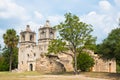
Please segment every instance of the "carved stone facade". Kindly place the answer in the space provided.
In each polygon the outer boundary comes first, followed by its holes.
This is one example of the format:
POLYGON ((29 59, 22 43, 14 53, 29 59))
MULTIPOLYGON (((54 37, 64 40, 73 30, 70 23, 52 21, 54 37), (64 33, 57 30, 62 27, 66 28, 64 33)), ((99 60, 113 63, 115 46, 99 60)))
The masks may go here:
MULTIPOLYGON (((69 71, 73 71, 72 60, 72 58, 68 55, 64 54, 52 55, 45 56, 45 53, 47 53, 47 51, 49 43, 51 40, 56 38, 56 33, 55 29, 53 29, 50 25, 49 21, 47 20, 44 26, 40 28, 39 27, 38 34, 38 43, 36 43, 36 33, 31 30, 29 25, 26 26, 26 30, 21 32, 20 35, 19 49, 18 60, 18 70, 21 71, 32 71, 49 72, 58 72, 69 71)), ((98 56, 92 52, 89 51, 91 56, 95 59, 95 63, 94 67, 91 68, 91 71, 104 72, 116 72, 116 61, 114 60, 109 61, 105 61, 99 58, 99 56, 98 56)))

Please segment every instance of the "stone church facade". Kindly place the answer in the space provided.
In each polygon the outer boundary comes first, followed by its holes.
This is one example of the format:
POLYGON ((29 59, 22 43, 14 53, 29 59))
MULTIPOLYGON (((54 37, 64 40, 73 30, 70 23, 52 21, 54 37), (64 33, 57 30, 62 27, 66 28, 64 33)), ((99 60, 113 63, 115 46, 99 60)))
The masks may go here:
MULTIPOLYGON (((44 26, 39 28, 38 33, 38 44, 36 41, 36 33, 31 30, 29 25, 26 26, 26 30, 21 32, 20 35, 19 45, 18 62, 18 70, 21 71, 32 71, 49 72, 56 72, 69 71, 73 71, 72 60, 72 59, 69 55, 63 54, 51 55, 47 55, 46 57, 45 53, 47 53, 47 51, 49 43, 51 40, 56 38, 56 30, 51 27, 49 21, 47 20, 44 26)), ((91 71, 102 72, 116 72, 116 61, 114 60, 109 61, 105 61, 100 58, 99 57, 96 53, 95 55, 94 52, 89 51, 90 55, 95 59, 95 64, 91 69, 91 71)))

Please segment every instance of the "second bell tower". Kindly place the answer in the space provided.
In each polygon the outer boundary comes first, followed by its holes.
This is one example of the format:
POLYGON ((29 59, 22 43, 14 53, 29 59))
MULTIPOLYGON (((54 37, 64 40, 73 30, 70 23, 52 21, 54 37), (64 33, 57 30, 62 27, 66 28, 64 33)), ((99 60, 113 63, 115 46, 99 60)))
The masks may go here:
POLYGON ((56 30, 51 27, 50 24, 49 20, 46 20, 46 21, 45 25, 41 28, 39 28, 39 32, 38 37, 39 35, 38 44, 41 48, 43 51, 43 52, 47 52, 48 47, 50 40, 57 38, 55 37, 56 35, 55 36, 56 32, 55 34, 56 30))

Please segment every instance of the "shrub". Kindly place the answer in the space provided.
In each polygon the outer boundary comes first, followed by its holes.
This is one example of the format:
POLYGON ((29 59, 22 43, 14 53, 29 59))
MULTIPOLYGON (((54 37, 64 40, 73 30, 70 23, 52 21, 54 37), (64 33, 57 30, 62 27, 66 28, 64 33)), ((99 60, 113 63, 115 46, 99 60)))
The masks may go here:
POLYGON ((78 70, 85 71, 89 71, 90 69, 94 64, 94 60, 89 54, 84 52, 84 53, 79 54, 77 57, 77 66, 78 70))

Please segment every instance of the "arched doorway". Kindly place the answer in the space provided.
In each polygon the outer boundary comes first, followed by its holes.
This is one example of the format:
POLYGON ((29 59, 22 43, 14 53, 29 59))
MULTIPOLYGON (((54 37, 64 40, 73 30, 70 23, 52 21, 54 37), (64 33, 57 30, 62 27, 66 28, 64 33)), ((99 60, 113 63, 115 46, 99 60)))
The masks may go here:
POLYGON ((33 64, 31 64, 29 65, 30 71, 33 71, 33 64))

